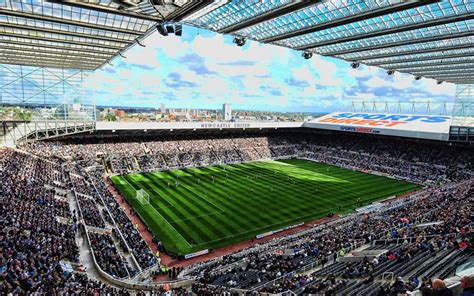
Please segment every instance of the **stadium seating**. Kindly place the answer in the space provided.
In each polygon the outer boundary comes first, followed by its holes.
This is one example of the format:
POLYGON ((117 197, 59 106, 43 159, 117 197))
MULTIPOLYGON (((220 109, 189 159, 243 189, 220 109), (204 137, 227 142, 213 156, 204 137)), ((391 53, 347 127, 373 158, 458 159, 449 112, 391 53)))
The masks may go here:
MULTIPOLYGON (((79 230, 87 232, 97 263, 106 273, 117 278, 131 278, 140 271, 157 265, 158 261, 111 191, 105 177, 107 172, 121 173, 250 161, 273 158, 299 157, 359 170, 386 174, 394 178, 410 180, 427 186, 416 195, 387 203, 379 211, 364 215, 351 215, 322 226, 317 226, 233 253, 229 255, 185 268, 179 276, 192 276, 197 279, 191 290, 198 295, 212 295, 225 293, 234 289, 275 293, 290 290, 297 293, 318 293, 352 295, 371 295, 394 287, 383 277, 388 274, 406 279, 445 278, 452 274, 457 263, 465 261, 472 253, 472 244, 469 237, 472 226, 472 201, 473 196, 472 169, 473 157, 469 149, 421 142, 356 135, 324 134, 301 132, 287 134, 282 132, 263 134, 238 133, 225 135, 167 136, 157 140, 153 136, 36 142, 21 147, 24 151, 0 149, 2 225, 1 240, 2 291, 23 292, 43 291, 49 294, 94 289, 100 293, 127 293, 87 278, 84 274, 63 272, 59 262, 79 263, 79 251, 75 241, 79 230), (361 247, 365 250, 387 250, 376 261, 366 260, 352 264, 337 260, 342 249, 346 254, 361 247), (69 191, 73 192, 79 212, 71 212, 69 191), (134 267, 123 257, 132 254, 138 265, 134 267), (54 277, 45 279, 40 275, 50 272, 54 277), (35 262, 33 267, 25 262, 35 262), (292 250, 286 254, 280 250, 292 250)), ((406 289, 418 288, 407 281, 406 289)), ((178 288, 176 293, 186 293, 178 288)))

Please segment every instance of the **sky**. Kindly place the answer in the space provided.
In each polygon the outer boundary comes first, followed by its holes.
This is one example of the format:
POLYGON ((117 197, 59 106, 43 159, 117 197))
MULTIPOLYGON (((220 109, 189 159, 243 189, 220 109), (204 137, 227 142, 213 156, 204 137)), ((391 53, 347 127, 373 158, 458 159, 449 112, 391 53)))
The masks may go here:
POLYGON ((232 43, 233 37, 185 26, 182 37, 166 36, 154 33, 142 42, 146 47, 136 45, 124 54, 125 58, 117 57, 108 65, 97 71, 87 80, 84 86, 94 90, 96 105, 143 107, 159 107, 162 102, 169 108, 219 109, 224 102, 232 104, 233 109, 303 112, 317 112, 350 111, 352 102, 364 100, 386 102, 431 101, 434 109, 446 101, 450 102, 454 101, 455 85, 445 83, 437 85, 435 80, 429 79, 414 80, 412 75, 398 73, 389 77, 385 71, 378 68, 361 65, 358 69, 352 69, 349 63, 341 60, 315 55, 309 60, 302 58, 300 52, 281 47, 249 41, 241 48, 232 43))

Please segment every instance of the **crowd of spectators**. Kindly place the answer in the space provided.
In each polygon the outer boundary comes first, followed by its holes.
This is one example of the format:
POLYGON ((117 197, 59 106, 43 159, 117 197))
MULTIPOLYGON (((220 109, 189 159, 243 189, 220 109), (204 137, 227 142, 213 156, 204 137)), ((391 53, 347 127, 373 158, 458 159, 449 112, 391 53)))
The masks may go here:
POLYGON ((94 252, 95 258, 102 270, 106 272, 110 275, 117 278, 125 278, 136 273, 130 266, 127 262, 126 259, 121 256, 112 238, 107 234, 101 234, 93 232, 89 232, 88 234, 93 252, 94 252))
POLYGON ((91 226, 99 228, 105 228, 105 224, 97 207, 97 205, 95 201, 89 197, 85 196, 81 194, 76 194, 76 197, 80 207, 81 208, 82 216, 84 219, 85 224, 91 226))
POLYGON ((60 261, 79 262, 79 251, 75 242, 76 226, 67 202, 61 198, 56 198, 51 187, 52 182, 59 182, 64 181, 60 176, 60 167, 55 164, 8 149, 0 149, 0 272, 1 292, 7 294, 11 293, 20 295, 38 292, 53 295, 70 288, 79 289, 84 288, 84 283, 76 285, 73 279, 66 275, 60 266, 60 261))
MULTIPOLYGON (((375 261, 363 261, 359 263, 342 266, 339 278, 362 279, 371 275, 373 271, 387 261, 394 262, 378 272, 393 271, 399 274, 403 274, 402 266, 408 271, 408 266, 416 267, 419 262, 414 259, 427 255, 422 258, 436 264, 438 260, 432 259, 436 254, 447 255, 449 250, 460 250, 460 254, 472 254, 472 245, 470 227, 472 222, 473 182, 466 182, 462 184, 427 190, 418 194, 416 199, 409 200, 394 207, 389 205, 388 209, 368 215, 357 215, 343 223, 338 223, 323 229, 316 228, 314 231, 286 239, 282 238, 279 243, 268 248, 261 246, 254 251, 224 257, 218 261, 192 268, 192 273, 198 277, 202 284, 248 289, 262 286, 261 290, 268 292, 279 292, 288 287, 301 287, 306 280, 296 273, 294 276, 285 276, 312 262, 322 266, 355 248, 361 240, 365 243, 390 242, 394 239, 400 239, 401 247, 382 256, 375 261), (417 226, 436 221, 443 223, 421 227, 417 226), (268 286, 263 283, 281 278, 268 286), (286 253, 278 250, 286 250, 286 253)), ((329 274, 322 273, 314 277, 317 284, 308 283, 312 292, 320 288, 322 292, 345 287, 346 282, 337 281, 329 285, 326 279, 335 272, 331 266, 329 274)), ((460 259, 467 257, 459 256, 451 260, 460 259)))
MULTIPOLYGON (((118 289, 91 278, 82 270, 72 271, 64 268, 64 264, 80 266, 79 251, 76 241, 77 231, 85 228, 76 217, 77 213, 70 210, 68 199, 64 191, 69 186, 62 167, 55 161, 53 162, 10 149, 0 149, 0 295, 133 295, 126 289, 118 289)), ((120 255, 110 235, 88 232, 94 254, 100 267, 108 273, 119 278, 132 276, 137 273, 120 255)), ((145 268, 157 263, 150 250, 142 248, 144 243, 138 243, 137 258, 145 268)), ((173 295, 190 295, 186 289, 173 288, 173 295)), ((154 291, 151 295, 161 295, 167 291, 162 288, 154 291)), ((114 217, 119 220, 127 217, 119 214, 114 217)), ((136 237, 138 232, 134 230, 129 236, 136 237)), ((77 187, 88 183, 74 183, 77 187)), ((91 193, 87 188, 79 192, 91 193)), ((80 195, 89 200, 90 196, 80 195)), ((131 223, 127 218, 126 223, 131 223)))
MULTIPOLYGON (((90 180, 96 187, 100 194, 105 206, 107 207, 123 237, 128 245, 141 268, 146 269, 158 263, 156 258, 148 246, 143 239, 141 235, 117 201, 116 199, 109 190, 107 185, 104 180, 104 172, 103 168, 97 168, 97 169, 89 171, 88 176, 90 180)), ((116 230, 116 235, 120 241, 121 237, 116 230)), ((125 241, 121 243, 125 246, 125 241)))
POLYGON ((474 159, 469 150, 461 147, 448 147, 447 145, 412 141, 404 139, 386 138, 380 136, 344 134, 322 134, 307 132, 296 132, 294 133, 273 133, 265 135, 255 134, 243 134, 202 136, 198 138, 187 136, 173 136, 160 137, 160 141, 152 137, 105 138, 98 140, 89 139, 87 143, 77 143, 73 140, 57 142, 35 142, 23 148, 54 158, 71 158, 89 165, 93 163, 101 165, 105 162, 109 170, 118 173, 124 173, 134 171, 150 171, 162 169, 192 166, 202 166, 223 163, 242 162, 273 158, 302 157, 336 165, 387 174, 394 177, 421 183, 430 184, 467 179, 472 176, 472 163, 474 159))
MULTIPOLYGON (((273 158, 301 157, 358 170, 379 173, 431 186, 402 202, 387 205, 377 212, 340 219, 327 225, 313 227, 303 232, 288 236, 185 269, 183 274, 197 277, 198 281, 191 289, 199 295, 228 294, 231 288, 255 289, 266 292, 282 292, 286 290, 296 290, 308 293, 336 293, 370 277, 384 262, 393 261, 392 271, 424 252, 440 253, 446 250, 460 249, 464 252, 472 252, 471 236, 473 183, 468 181, 473 177, 473 157, 469 149, 438 144, 363 135, 297 132, 292 133, 209 135, 196 138, 188 136, 142 137, 88 139, 51 142, 37 142, 21 147, 39 158, 10 150, 1 150, 0 169, 8 173, 1 175, 2 237, 10 236, 15 239, 2 240, 1 276, 4 280, 1 285, 8 291, 35 291, 59 286, 64 289, 86 287, 107 288, 85 280, 75 275, 56 274, 61 260, 78 262, 78 252, 75 240, 77 217, 71 213, 65 197, 61 190, 73 188, 86 225, 102 228, 107 224, 113 226, 111 235, 89 232, 92 247, 102 269, 116 277, 128 277, 136 273, 121 256, 114 241, 118 241, 118 248, 133 254, 142 270, 159 263, 111 191, 104 177, 107 172, 121 173, 259 160, 273 158), (402 245, 376 260, 367 260, 343 267, 339 277, 329 274, 300 275, 297 271, 308 265, 325 266, 363 244, 402 245), (68 163, 64 174, 62 163, 68 163), (424 222, 430 225, 420 227, 424 222)), ((417 288, 411 281, 403 286, 412 289, 417 288)))

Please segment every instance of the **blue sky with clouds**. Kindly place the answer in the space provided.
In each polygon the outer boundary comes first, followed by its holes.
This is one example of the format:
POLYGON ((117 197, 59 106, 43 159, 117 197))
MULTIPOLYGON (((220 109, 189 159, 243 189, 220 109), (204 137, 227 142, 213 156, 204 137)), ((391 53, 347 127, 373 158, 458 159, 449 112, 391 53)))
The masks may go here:
POLYGON ((429 79, 415 81, 411 75, 397 73, 393 76, 388 76, 385 71, 377 68, 362 66, 358 69, 352 69, 348 63, 340 60, 316 55, 310 60, 303 59, 300 52, 271 45, 265 45, 250 41, 243 47, 234 46, 231 37, 189 27, 185 27, 181 38, 174 36, 163 37, 157 33, 152 34, 143 42, 147 47, 135 46, 125 53, 126 58, 117 57, 112 63, 95 72, 86 83, 86 87, 94 90, 96 103, 100 105, 157 107, 163 102, 167 107, 180 108, 220 108, 223 102, 231 103, 234 109, 323 112, 334 111, 349 111, 352 100, 385 101, 432 101, 434 106, 438 103, 454 100, 455 85, 449 84, 436 85, 436 81, 429 79))

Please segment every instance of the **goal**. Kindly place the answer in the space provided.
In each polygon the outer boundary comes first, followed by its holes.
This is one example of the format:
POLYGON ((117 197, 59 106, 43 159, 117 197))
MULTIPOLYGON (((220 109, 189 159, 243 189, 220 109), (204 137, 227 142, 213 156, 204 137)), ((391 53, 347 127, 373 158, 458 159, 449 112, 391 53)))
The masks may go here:
POLYGON ((150 199, 149 195, 145 190, 141 189, 136 191, 136 198, 142 205, 146 205, 150 204, 150 199))

